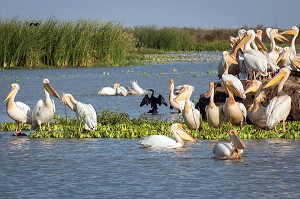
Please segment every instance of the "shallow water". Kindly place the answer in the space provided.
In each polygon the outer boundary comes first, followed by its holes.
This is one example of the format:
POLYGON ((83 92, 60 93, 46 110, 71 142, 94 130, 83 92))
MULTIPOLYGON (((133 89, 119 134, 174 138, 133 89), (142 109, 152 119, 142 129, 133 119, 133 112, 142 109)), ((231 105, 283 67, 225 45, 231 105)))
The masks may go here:
MULTIPOLYGON (((139 140, 123 139, 30 139, 26 137, 13 137, 11 132, 0 132, 0 198, 194 198, 300 198, 300 139, 294 140, 277 139, 257 140, 245 140, 247 147, 241 160, 233 161, 212 159, 212 149, 216 141, 199 140, 195 143, 187 143, 184 149, 178 150, 155 150, 141 148, 138 144, 139 140)), ((209 81, 217 81, 216 74, 210 74, 205 72, 217 69, 217 62, 203 62, 199 63, 177 63, 165 65, 121 67, 75 68, 68 69, 18 70, 12 70, 0 71, 0 98, 4 99, 10 88, 10 83, 19 82, 21 89, 15 99, 27 103, 31 108, 40 99, 44 99, 42 80, 48 78, 53 87, 60 93, 69 91, 77 100, 92 104, 98 112, 108 109, 126 112, 132 117, 142 116, 153 117, 146 113, 151 107, 138 107, 143 96, 101 96, 96 93, 104 86, 111 86, 117 82, 124 86, 129 86, 130 80, 137 80, 139 85, 145 89, 151 88, 168 98, 168 86, 170 77, 174 79, 175 85, 188 84, 195 86, 195 91, 191 99, 198 100, 200 94, 208 90, 209 81)), ((173 119, 174 115, 170 114, 171 110, 166 107, 159 107, 159 117, 173 119)), ((1 102, 0 122, 12 121, 5 113, 5 102, 1 102)), ((64 116, 64 106, 55 98, 57 113, 64 116)), ((68 115, 74 114, 67 108, 68 115)), ((213 57, 219 53, 211 53, 213 57)))
POLYGON ((216 141, 199 140, 195 143, 187 143, 184 149, 178 150, 158 150, 141 148, 138 144, 139 140, 123 139, 33 139, 13 137, 10 133, 0 133, 0 140, 0 188, 1 198, 145 198, 226 198, 300 198, 300 144, 299 140, 269 139, 265 140, 245 140, 247 147, 244 153, 243 159, 235 161, 229 160, 218 160, 212 159, 212 148, 216 141))

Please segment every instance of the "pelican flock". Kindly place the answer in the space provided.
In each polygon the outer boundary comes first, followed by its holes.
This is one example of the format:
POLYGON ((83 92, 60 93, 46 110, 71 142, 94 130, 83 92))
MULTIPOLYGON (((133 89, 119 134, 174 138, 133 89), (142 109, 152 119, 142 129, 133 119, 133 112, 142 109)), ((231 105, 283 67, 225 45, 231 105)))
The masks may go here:
MULTIPOLYGON (((247 117, 256 128, 278 130, 277 125, 282 121, 282 131, 287 131, 285 122, 291 110, 292 104, 291 96, 284 92, 284 85, 292 72, 299 74, 300 70, 300 55, 296 53, 295 42, 299 32, 299 28, 293 25, 293 27, 280 33, 278 29, 274 28, 267 28, 265 33, 270 38, 270 50, 268 51, 262 40, 264 34, 262 30, 248 30, 242 29, 238 31, 237 36, 230 36, 230 41, 231 51, 223 51, 218 66, 218 77, 221 79, 223 88, 228 92, 228 97, 223 105, 217 106, 214 101, 215 91, 215 84, 211 81, 208 94, 209 102, 205 108, 205 112, 208 123, 211 128, 217 128, 221 129, 226 120, 229 122, 230 129, 228 134, 230 138, 230 142, 217 142, 213 149, 214 158, 221 159, 237 159, 241 158, 246 145, 239 137, 236 128, 243 130, 243 125, 247 117), (265 99, 268 88, 278 84, 277 95, 264 107, 262 103, 265 99), (254 93, 253 103, 249 106, 247 111, 242 100, 246 99, 250 92, 254 93), (276 45, 275 39, 281 42, 288 42, 288 39, 283 35, 292 35, 292 39, 290 45, 285 47, 280 47, 276 45), (245 90, 241 79, 251 83, 245 90), (240 101, 236 101, 235 97, 239 97, 240 101)), ((85 131, 96 131, 98 126, 96 111, 91 104, 86 104, 78 101, 69 93, 64 93, 60 96, 57 92, 50 84, 49 79, 43 79, 45 99, 38 101, 31 111, 30 107, 24 103, 15 100, 17 94, 20 89, 19 84, 15 83, 11 84, 11 89, 5 98, 7 115, 16 122, 17 126, 14 135, 22 135, 22 130, 23 124, 31 124, 31 130, 42 130, 42 124, 47 123, 49 132, 51 132, 50 123, 54 117, 55 111, 55 103, 49 96, 61 99, 62 103, 75 112, 77 117, 83 120, 85 131)), ((174 79, 170 79, 170 83, 168 89, 170 106, 177 110, 183 117, 183 122, 190 131, 200 131, 202 128, 202 120, 200 112, 190 99, 195 88, 188 83, 175 87, 174 79)), ((157 105, 167 104, 161 95, 156 98, 152 89, 148 90, 142 89, 137 83, 137 81, 130 81, 130 87, 123 87, 119 83, 115 83, 113 87, 104 87, 99 90, 98 94, 104 96, 111 95, 115 96, 140 95, 145 95, 140 105, 151 104, 152 109, 148 113, 157 113, 157 105), (151 94, 150 98, 147 94, 151 94)), ((184 140, 195 142, 196 140, 183 128, 183 124, 177 122, 172 124, 170 130, 175 139, 162 135, 151 135, 142 139, 139 144, 148 148, 180 148, 184 147, 184 140)))

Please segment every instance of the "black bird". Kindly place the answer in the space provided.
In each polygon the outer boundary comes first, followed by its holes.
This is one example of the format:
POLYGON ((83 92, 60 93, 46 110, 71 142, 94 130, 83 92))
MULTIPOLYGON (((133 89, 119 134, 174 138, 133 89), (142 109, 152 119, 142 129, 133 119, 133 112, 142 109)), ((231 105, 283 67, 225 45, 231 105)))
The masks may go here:
POLYGON ((30 26, 36 26, 36 27, 40 26, 40 23, 36 22, 37 23, 32 22, 31 21, 30 26))
POLYGON ((147 112, 150 113, 154 114, 158 113, 157 108, 158 110, 157 103, 160 107, 163 103, 166 106, 168 106, 166 100, 162 97, 163 96, 159 94, 159 96, 158 97, 154 97, 154 91, 153 89, 149 89, 150 92, 152 92, 151 96, 149 98, 148 94, 145 95, 140 104, 140 108, 141 107, 146 104, 148 106, 150 103, 152 109, 147 112))

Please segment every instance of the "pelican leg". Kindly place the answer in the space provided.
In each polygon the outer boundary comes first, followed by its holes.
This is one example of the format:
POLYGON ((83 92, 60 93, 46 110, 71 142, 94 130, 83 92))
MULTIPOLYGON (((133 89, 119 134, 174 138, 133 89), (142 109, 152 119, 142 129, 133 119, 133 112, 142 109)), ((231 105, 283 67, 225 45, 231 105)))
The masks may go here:
POLYGON ((232 124, 233 123, 229 122, 230 126, 230 130, 232 130, 232 124))
POLYGON ((49 133, 52 132, 50 125, 50 121, 47 123, 48 127, 48 131, 49 133))
POLYGON ((288 132, 287 131, 285 127, 285 120, 283 120, 282 124, 283 122, 283 127, 282 131, 284 132, 288 132))

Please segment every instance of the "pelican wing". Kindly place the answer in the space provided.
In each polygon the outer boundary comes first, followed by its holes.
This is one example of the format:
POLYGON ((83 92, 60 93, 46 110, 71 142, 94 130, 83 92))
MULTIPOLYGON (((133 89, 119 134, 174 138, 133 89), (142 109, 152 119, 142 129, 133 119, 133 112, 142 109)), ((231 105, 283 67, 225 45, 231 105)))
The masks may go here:
POLYGON ((243 103, 240 103, 238 104, 240 109, 241 110, 243 115, 246 121, 247 113, 247 112, 246 108, 243 103))
POLYGON ((15 101, 15 105, 26 115, 27 115, 28 118, 31 118, 31 111, 30 107, 26 104, 22 102, 17 101, 16 103, 15 101))
POLYGON ((244 60, 246 65, 248 69, 252 69, 259 72, 260 73, 264 75, 267 75, 267 58, 260 52, 256 50, 252 49, 250 49, 244 53, 244 60))
POLYGON ((144 90, 138 85, 136 81, 132 81, 131 84, 132 89, 136 91, 137 93, 141 95, 142 94, 144 94, 144 90))
POLYGON ((267 125, 269 128, 273 128, 281 121, 287 117, 291 109, 291 97, 286 95, 285 96, 275 97, 271 100, 269 104, 266 108, 267 124, 267 125))
POLYGON ((139 144, 144 146, 144 147, 161 148, 171 148, 175 146, 176 145, 176 141, 173 139, 164 135, 150 135, 139 142, 139 144))
POLYGON ((79 102, 76 105, 76 112, 77 116, 83 118, 84 123, 85 127, 85 130, 96 130, 97 126, 97 120, 96 113, 94 109, 91 104, 86 104, 79 102))
POLYGON ((116 95, 116 90, 114 88, 108 87, 103 87, 98 93, 98 94, 103 95, 116 95))
POLYGON ((41 100, 40 99, 34 107, 32 111, 32 124, 31 128, 32 130, 36 130, 39 126, 38 121, 39 116, 40 118, 40 112, 43 105, 43 101, 41 100))

